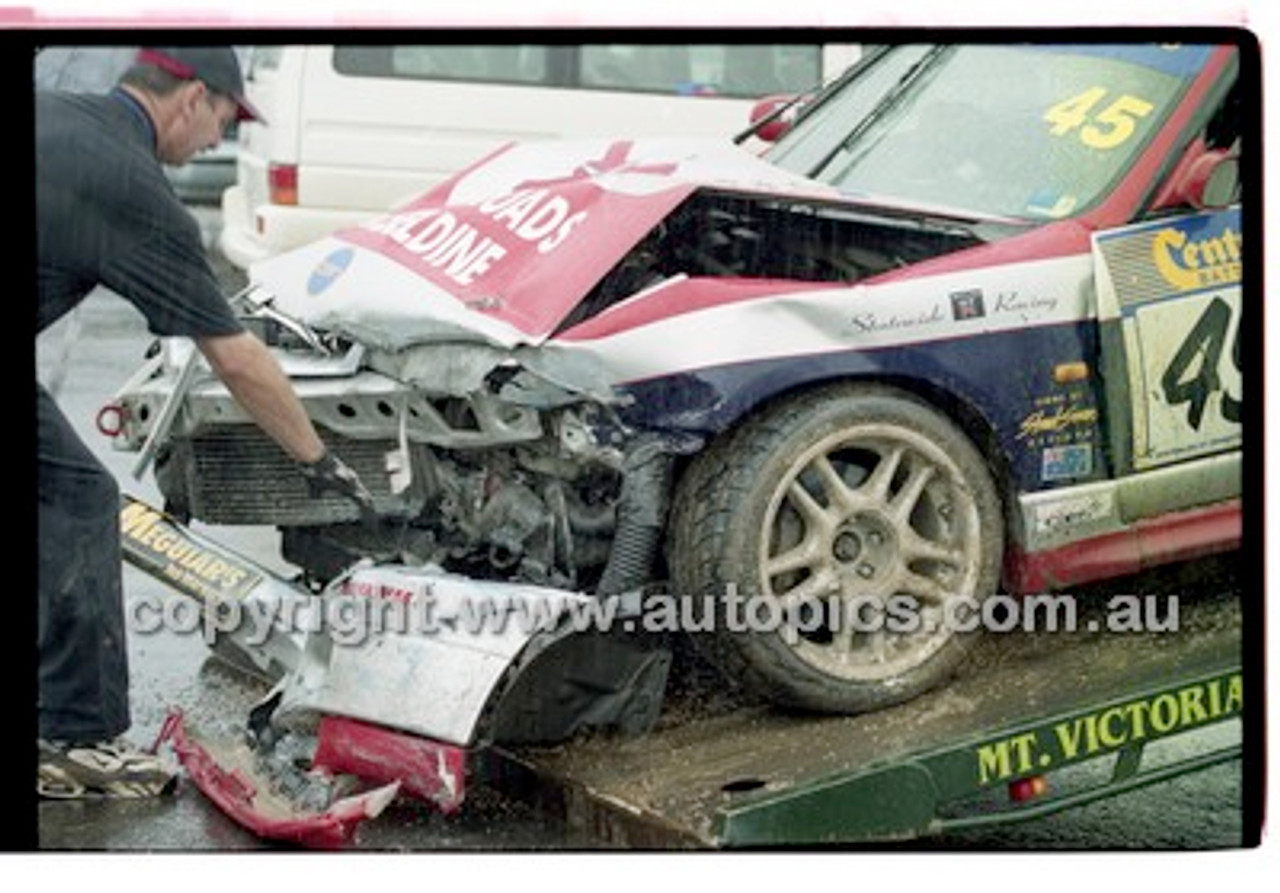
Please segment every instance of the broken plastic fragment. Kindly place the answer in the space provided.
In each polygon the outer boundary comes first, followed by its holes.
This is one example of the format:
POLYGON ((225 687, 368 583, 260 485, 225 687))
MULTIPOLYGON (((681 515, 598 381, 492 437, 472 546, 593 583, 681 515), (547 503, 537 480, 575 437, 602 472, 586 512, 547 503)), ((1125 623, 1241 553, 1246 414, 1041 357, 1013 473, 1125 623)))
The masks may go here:
POLYGON ((339 849, 351 842, 359 823, 380 814, 399 792, 400 784, 395 782, 335 801, 322 812, 302 809, 276 793, 266 779, 255 779, 255 763, 252 753, 241 743, 203 741, 185 729, 181 710, 171 709, 155 746, 169 739, 181 763, 202 793, 231 818, 260 837, 289 842, 316 849, 339 849))

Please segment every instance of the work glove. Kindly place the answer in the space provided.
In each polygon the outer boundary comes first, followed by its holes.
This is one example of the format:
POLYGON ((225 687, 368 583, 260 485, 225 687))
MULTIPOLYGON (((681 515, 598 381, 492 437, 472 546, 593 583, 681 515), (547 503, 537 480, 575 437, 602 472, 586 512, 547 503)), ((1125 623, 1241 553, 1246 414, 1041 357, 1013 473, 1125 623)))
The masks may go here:
POLYGON ((299 467, 306 481, 312 498, 317 498, 327 491, 334 491, 354 501, 359 509, 363 520, 367 523, 376 522, 377 517, 372 496, 354 470, 349 467, 330 451, 326 450, 318 460, 310 463, 299 463, 299 467))

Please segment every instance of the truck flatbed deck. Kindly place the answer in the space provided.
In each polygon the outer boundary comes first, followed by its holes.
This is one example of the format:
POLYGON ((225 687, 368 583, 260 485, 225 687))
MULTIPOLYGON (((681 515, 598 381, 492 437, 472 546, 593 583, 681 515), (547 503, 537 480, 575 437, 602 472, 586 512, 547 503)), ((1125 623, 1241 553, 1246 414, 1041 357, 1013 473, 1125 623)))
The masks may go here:
POLYGON ((1146 743, 1242 717, 1242 624, 1238 597, 1226 595, 1180 602, 1177 632, 1107 633, 1104 619, 1080 616, 1076 632, 987 634, 953 683, 898 707, 854 717, 807 717, 705 691, 672 695, 656 730, 645 736, 629 739, 600 734, 552 747, 496 749, 484 770, 495 787, 534 801, 613 845, 647 848, 715 848, 826 845, 910 839, 977 824, 1028 819, 1241 756, 1238 743, 1151 768, 1141 758, 1146 743), (1015 791, 1066 766, 1105 759, 1114 761, 1103 784, 1082 790, 1056 790, 1019 803, 1015 791))

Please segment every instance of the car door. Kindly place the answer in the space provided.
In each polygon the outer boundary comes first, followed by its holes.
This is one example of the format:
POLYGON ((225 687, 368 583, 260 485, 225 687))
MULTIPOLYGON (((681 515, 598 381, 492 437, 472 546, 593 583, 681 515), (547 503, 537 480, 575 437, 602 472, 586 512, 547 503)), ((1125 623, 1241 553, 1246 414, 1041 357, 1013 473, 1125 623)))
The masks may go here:
POLYGON ((1248 307, 1243 287, 1244 237, 1238 162, 1245 116, 1238 70, 1229 70, 1192 118, 1191 137, 1180 160, 1154 189, 1148 210, 1139 221, 1094 235, 1092 244, 1111 464, 1119 513, 1123 521, 1134 521, 1240 498, 1243 389, 1241 339, 1248 307))

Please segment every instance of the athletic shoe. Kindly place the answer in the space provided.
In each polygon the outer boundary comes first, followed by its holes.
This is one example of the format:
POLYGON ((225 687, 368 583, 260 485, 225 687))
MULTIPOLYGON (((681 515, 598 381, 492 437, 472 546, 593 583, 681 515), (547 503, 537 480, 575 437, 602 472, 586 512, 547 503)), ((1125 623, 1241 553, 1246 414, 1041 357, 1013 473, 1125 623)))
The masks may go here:
POLYGON ((55 799, 110 798, 135 798, 152 797, 172 793, 177 785, 177 770, 156 755, 140 750, 120 739, 90 744, 48 741, 38 740, 39 757, 37 791, 41 797, 55 799))

